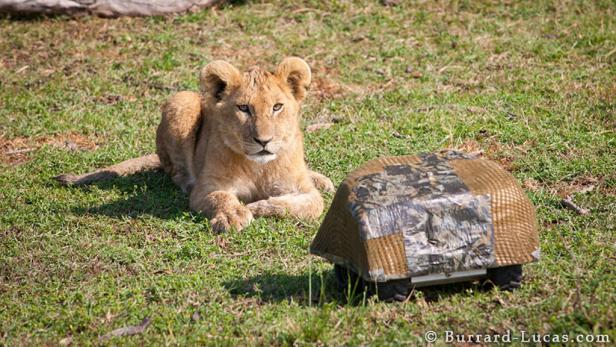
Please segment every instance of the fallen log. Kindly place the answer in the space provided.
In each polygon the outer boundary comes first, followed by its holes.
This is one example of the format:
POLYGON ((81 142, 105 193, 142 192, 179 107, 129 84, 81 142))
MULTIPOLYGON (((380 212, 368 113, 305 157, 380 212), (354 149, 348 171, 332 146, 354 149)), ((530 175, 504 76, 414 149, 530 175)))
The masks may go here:
POLYGON ((50 15, 66 14, 75 16, 87 14, 105 17, 134 16, 150 16, 171 14, 197 10, 219 4, 226 0, 0 0, 0 13, 23 15, 35 15, 39 14, 50 15))

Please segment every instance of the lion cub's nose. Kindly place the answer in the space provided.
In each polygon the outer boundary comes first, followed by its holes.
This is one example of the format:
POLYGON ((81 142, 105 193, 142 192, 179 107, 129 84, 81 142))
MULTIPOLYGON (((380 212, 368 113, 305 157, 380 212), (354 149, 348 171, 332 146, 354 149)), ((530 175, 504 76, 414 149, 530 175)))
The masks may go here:
POLYGON ((260 139, 256 137, 253 137, 254 141, 263 146, 263 147, 267 147, 265 146, 272 140, 271 136, 269 139, 260 139))

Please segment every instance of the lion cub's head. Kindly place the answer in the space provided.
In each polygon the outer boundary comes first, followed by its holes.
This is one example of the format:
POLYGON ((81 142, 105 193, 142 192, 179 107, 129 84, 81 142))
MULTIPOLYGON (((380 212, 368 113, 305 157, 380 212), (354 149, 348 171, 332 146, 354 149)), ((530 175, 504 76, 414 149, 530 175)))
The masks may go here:
POLYGON ((301 141, 298 116, 301 103, 311 80, 311 73, 308 64, 300 58, 291 57, 283 60, 273 74, 254 66, 242 74, 232 65, 224 61, 215 61, 205 66, 201 72, 200 80, 206 112, 212 112, 206 116, 213 117, 218 133, 222 135, 224 144, 236 152, 258 163, 266 163, 277 158, 282 151, 294 146, 296 141, 301 141))

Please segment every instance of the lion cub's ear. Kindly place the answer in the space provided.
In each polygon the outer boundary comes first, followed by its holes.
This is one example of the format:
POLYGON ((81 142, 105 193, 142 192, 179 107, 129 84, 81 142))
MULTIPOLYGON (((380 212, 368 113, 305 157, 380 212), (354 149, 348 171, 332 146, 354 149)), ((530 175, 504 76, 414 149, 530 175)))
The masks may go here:
POLYGON ((236 87, 241 84, 241 76, 239 71, 231 64, 225 61, 217 60, 208 64, 201 70, 200 77, 200 85, 202 93, 210 95, 216 99, 216 101, 220 101, 222 97, 222 93, 230 88, 236 87))
POLYGON ((279 64, 276 70, 276 75, 288 84, 296 100, 301 102, 304 99, 307 88, 311 82, 311 72, 309 66, 303 59, 295 57, 287 57, 279 64))

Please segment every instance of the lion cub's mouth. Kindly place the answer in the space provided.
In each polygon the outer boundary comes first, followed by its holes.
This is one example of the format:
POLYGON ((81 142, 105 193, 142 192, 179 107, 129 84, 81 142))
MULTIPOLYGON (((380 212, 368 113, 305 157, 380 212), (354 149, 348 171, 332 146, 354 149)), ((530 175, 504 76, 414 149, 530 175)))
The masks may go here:
POLYGON ((264 164, 276 158, 276 154, 273 153, 264 149, 256 153, 248 155, 247 157, 251 160, 261 164, 264 164))
POLYGON ((267 155, 272 155, 273 153, 268 151, 264 149, 254 155, 262 156, 267 155))

